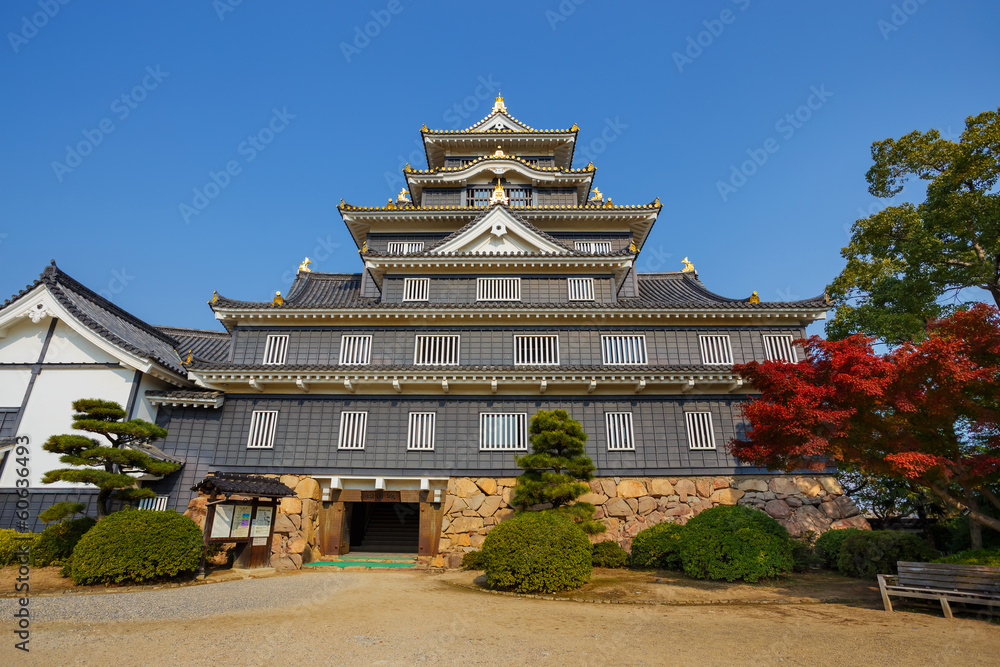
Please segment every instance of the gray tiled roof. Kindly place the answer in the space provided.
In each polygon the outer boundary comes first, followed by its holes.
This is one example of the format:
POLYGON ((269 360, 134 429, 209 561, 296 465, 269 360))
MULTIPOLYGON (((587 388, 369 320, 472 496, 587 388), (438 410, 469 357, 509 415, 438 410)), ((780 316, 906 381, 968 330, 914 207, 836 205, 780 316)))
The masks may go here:
POLYGON ((295 492, 277 479, 266 477, 235 473, 211 472, 201 482, 190 490, 208 493, 214 490, 221 493, 229 493, 252 496, 277 497, 294 496, 295 492))
POLYGON ((588 302, 556 303, 533 303, 511 302, 500 304, 492 302, 450 304, 425 302, 383 303, 374 298, 360 297, 361 274, 336 274, 299 272, 283 304, 279 306, 269 302, 254 302, 234 300, 219 296, 213 307, 242 308, 272 308, 277 309, 306 308, 329 309, 333 308, 428 309, 456 308, 485 310, 531 308, 577 310, 581 309, 682 308, 750 308, 758 309, 789 308, 825 308, 830 306, 823 295, 793 302, 770 302, 750 303, 749 297, 727 298, 709 291, 694 274, 681 272, 637 274, 640 297, 632 299, 622 299, 614 303, 588 302))
POLYGON ((127 446, 130 448, 143 453, 152 458, 157 460, 170 462, 179 464, 183 467, 184 459, 167 454, 162 450, 154 445, 150 444, 136 444, 134 443, 127 446))
POLYGON ((431 374, 478 373, 590 373, 661 372, 701 372, 728 371, 732 366, 716 365, 571 365, 549 366, 481 365, 419 366, 411 364, 383 365, 340 365, 336 364, 322 365, 315 364, 305 365, 280 365, 211 363, 197 362, 188 366, 192 370, 208 370, 271 373, 289 373, 317 371, 339 371, 356 374, 390 372, 410 372, 431 374))
POLYGON ((176 399, 180 400, 187 399, 202 399, 209 400, 216 399, 224 395, 224 392, 218 391, 188 390, 149 390, 144 393, 148 397, 158 397, 176 399))
POLYGON ((162 326, 157 326, 158 329, 178 342, 177 351, 185 360, 190 350, 193 358, 209 361, 224 361, 228 358, 232 337, 228 332, 222 331, 191 329, 162 326))
POLYGON ((0 305, 0 311, 12 306, 33 289, 44 284, 48 290, 78 321, 113 344, 139 356, 150 359, 165 368, 182 375, 186 374, 176 350, 178 341, 162 331, 137 318, 75 280, 57 268, 54 261, 42 272, 39 279, 0 305))

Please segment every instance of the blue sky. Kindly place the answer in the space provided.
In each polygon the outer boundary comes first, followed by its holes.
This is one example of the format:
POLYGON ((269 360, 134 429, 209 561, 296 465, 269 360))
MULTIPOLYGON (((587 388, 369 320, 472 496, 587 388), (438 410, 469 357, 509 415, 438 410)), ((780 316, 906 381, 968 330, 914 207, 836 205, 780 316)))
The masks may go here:
MULTIPOLYGON (((844 263, 839 254, 854 220, 886 204, 866 192, 871 142, 933 127, 957 139, 966 117, 1000 105, 1000 5, 989 1, 875 0, 815 3, 744 0, 609 3, 576 0, 492 3, 392 1, 271 3, 229 0, 86 3, 82 0, 9 0, 0 6, 0 81, 4 100, 0 138, 0 294, 15 294, 53 259, 70 274, 150 323, 215 328, 207 302, 214 289, 230 297, 260 301, 287 290, 298 262, 308 254, 318 271, 360 271, 360 260, 335 207, 341 198, 356 205, 381 205, 400 188, 399 168, 414 158, 420 126, 457 130, 486 116, 499 85, 512 115, 536 128, 580 127, 577 167, 593 159, 599 188, 619 204, 647 203, 658 197, 665 206, 640 258, 640 270, 677 270, 687 255, 710 290, 741 297, 756 289, 764 300, 797 299, 821 293, 844 263), (215 198, 194 201, 214 176, 220 186, 215 198)), ((891 202, 923 198, 919 184, 891 202)))

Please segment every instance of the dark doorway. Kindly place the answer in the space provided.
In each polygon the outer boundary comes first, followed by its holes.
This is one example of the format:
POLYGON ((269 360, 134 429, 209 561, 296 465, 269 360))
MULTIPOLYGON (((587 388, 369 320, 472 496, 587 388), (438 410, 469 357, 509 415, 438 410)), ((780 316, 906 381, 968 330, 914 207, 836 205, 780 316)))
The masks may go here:
POLYGON ((361 502, 350 503, 350 548, 352 552, 385 553, 417 553, 419 545, 419 503, 361 502))

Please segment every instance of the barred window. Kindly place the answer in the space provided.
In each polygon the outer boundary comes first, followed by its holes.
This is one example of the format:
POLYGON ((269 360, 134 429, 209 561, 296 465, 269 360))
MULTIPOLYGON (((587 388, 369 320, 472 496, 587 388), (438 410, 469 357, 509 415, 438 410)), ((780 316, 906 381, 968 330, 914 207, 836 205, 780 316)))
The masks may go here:
POLYGON ((635 450, 633 427, 632 413, 628 412, 606 412, 607 444, 608 442, 608 451, 635 450))
POLYGON ((594 301, 594 282, 592 278, 568 278, 569 298, 570 301, 594 301))
POLYGON ((793 335, 763 335, 763 339, 766 359, 772 361, 785 361, 791 363, 797 363, 797 357, 795 349, 792 343, 793 335))
POLYGON ((367 412, 346 411, 341 413, 340 425, 338 443, 338 449, 364 449, 366 436, 367 412))
POLYGON ((417 335, 415 342, 414 365, 458 365, 460 360, 460 335, 417 335))
POLYGON ((732 354, 730 346, 730 337, 727 335, 703 335, 699 337, 702 361, 706 365, 729 365, 733 364, 732 354))
POLYGON ((514 335, 514 365, 559 365, 559 340, 558 335, 514 335))
POLYGON ((164 511, 166 510, 169 497, 168 495, 159 495, 153 498, 146 498, 140 499, 138 509, 143 510, 164 511))
POLYGON ((340 353, 339 360, 341 365, 365 365, 370 363, 371 353, 371 347, 372 335, 350 335, 344 334, 341 339, 340 353))
POLYGON ((391 255, 414 253, 422 251, 424 244, 423 242, 409 242, 391 241, 387 243, 387 253, 391 255))
POLYGON ((492 195, 493 187, 470 187, 467 191, 466 207, 483 207, 487 206, 492 195))
POLYGON ((480 413, 480 450, 526 450, 527 434, 526 428, 527 420, 527 413, 480 413))
POLYGON ((251 417, 250 430, 247 445, 248 448, 273 448, 274 437, 275 433, 278 411, 253 411, 251 417))
POLYGON ((644 335, 602 335, 602 362, 606 365, 645 365, 647 361, 644 335))
POLYGON ((520 284, 520 278, 477 278, 477 301, 521 301, 520 284))
POLYGON ((510 187, 506 189, 511 207, 522 207, 531 206, 532 202, 532 191, 530 187, 510 187))
POLYGON ((691 450, 714 450, 716 447, 711 414, 710 412, 687 412, 685 416, 688 436, 689 446, 691 450))
POLYGON ((427 301, 429 297, 429 278, 404 278, 403 301, 427 301))
POLYGON ((611 242, 601 241, 575 241, 575 250, 589 254, 609 254, 611 251, 611 242))
POLYGON ((407 445, 407 450, 414 450, 429 451, 434 450, 436 413, 432 412, 409 412, 409 419, 407 445))
POLYGON ((283 365, 286 361, 289 335, 268 335, 266 339, 263 363, 265 365, 283 365))

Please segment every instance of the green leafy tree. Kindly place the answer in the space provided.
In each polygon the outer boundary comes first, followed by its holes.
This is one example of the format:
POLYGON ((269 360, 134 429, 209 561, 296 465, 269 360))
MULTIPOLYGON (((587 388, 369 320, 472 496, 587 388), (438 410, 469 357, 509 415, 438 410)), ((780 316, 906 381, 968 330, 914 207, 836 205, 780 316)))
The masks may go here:
POLYGON ((873 165, 866 174, 870 194, 885 199, 896 197, 913 178, 927 181, 926 198, 922 203, 893 205, 854 223, 850 244, 841 251, 848 264, 827 290, 837 305, 836 314, 827 327, 828 337, 839 340, 860 332, 892 345, 924 338, 927 322, 948 315, 976 295, 969 288, 983 289, 1000 307, 1000 192, 995 188, 1000 170, 1000 109, 969 117, 959 142, 943 139, 937 130, 915 131, 898 139, 888 139, 872 144, 873 165))
POLYGON ((575 501, 577 498, 591 491, 585 482, 593 479, 594 463, 585 453, 586 434, 581 425, 563 409, 550 411, 541 410, 533 417, 529 429, 533 453, 516 458, 516 464, 525 471, 516 482, 511 503, 521 511, 537 505, 550 505, 556 512, 569 516, 590 535, 605 531, 605 526, 593 519, 594 505, 575 501))
MULTIPOLYGON (((165 429, 140 419, 125 421, 126 413, 118 403, 96 399, 81 399, 73 402, 72 406, 75 411, 73 429, 101 435, 109 444, 103 445, 99 440, 76 434, 51 436, 43 447, 47 451, 61 454, 60 462, 77 467, 47 471, 41 481, 47 484, 62 481, 92 484, 98 488, 97 505, 98 519, 108 515, 107 501, 112 498, 129 501, 155 497, 155 492, 147 488, 135 488, 135 477, 123 473, 123 469, 135 470, 155 475, 168 475, 178 470, 180 465, 155 459, 131 446, 149 444, 168 435, 165 429)), ((53 520, 60 512, 47 512, 47 517, 53 520)), ((71 506, 62 508, 66 513, 72 510, 71 506)))

